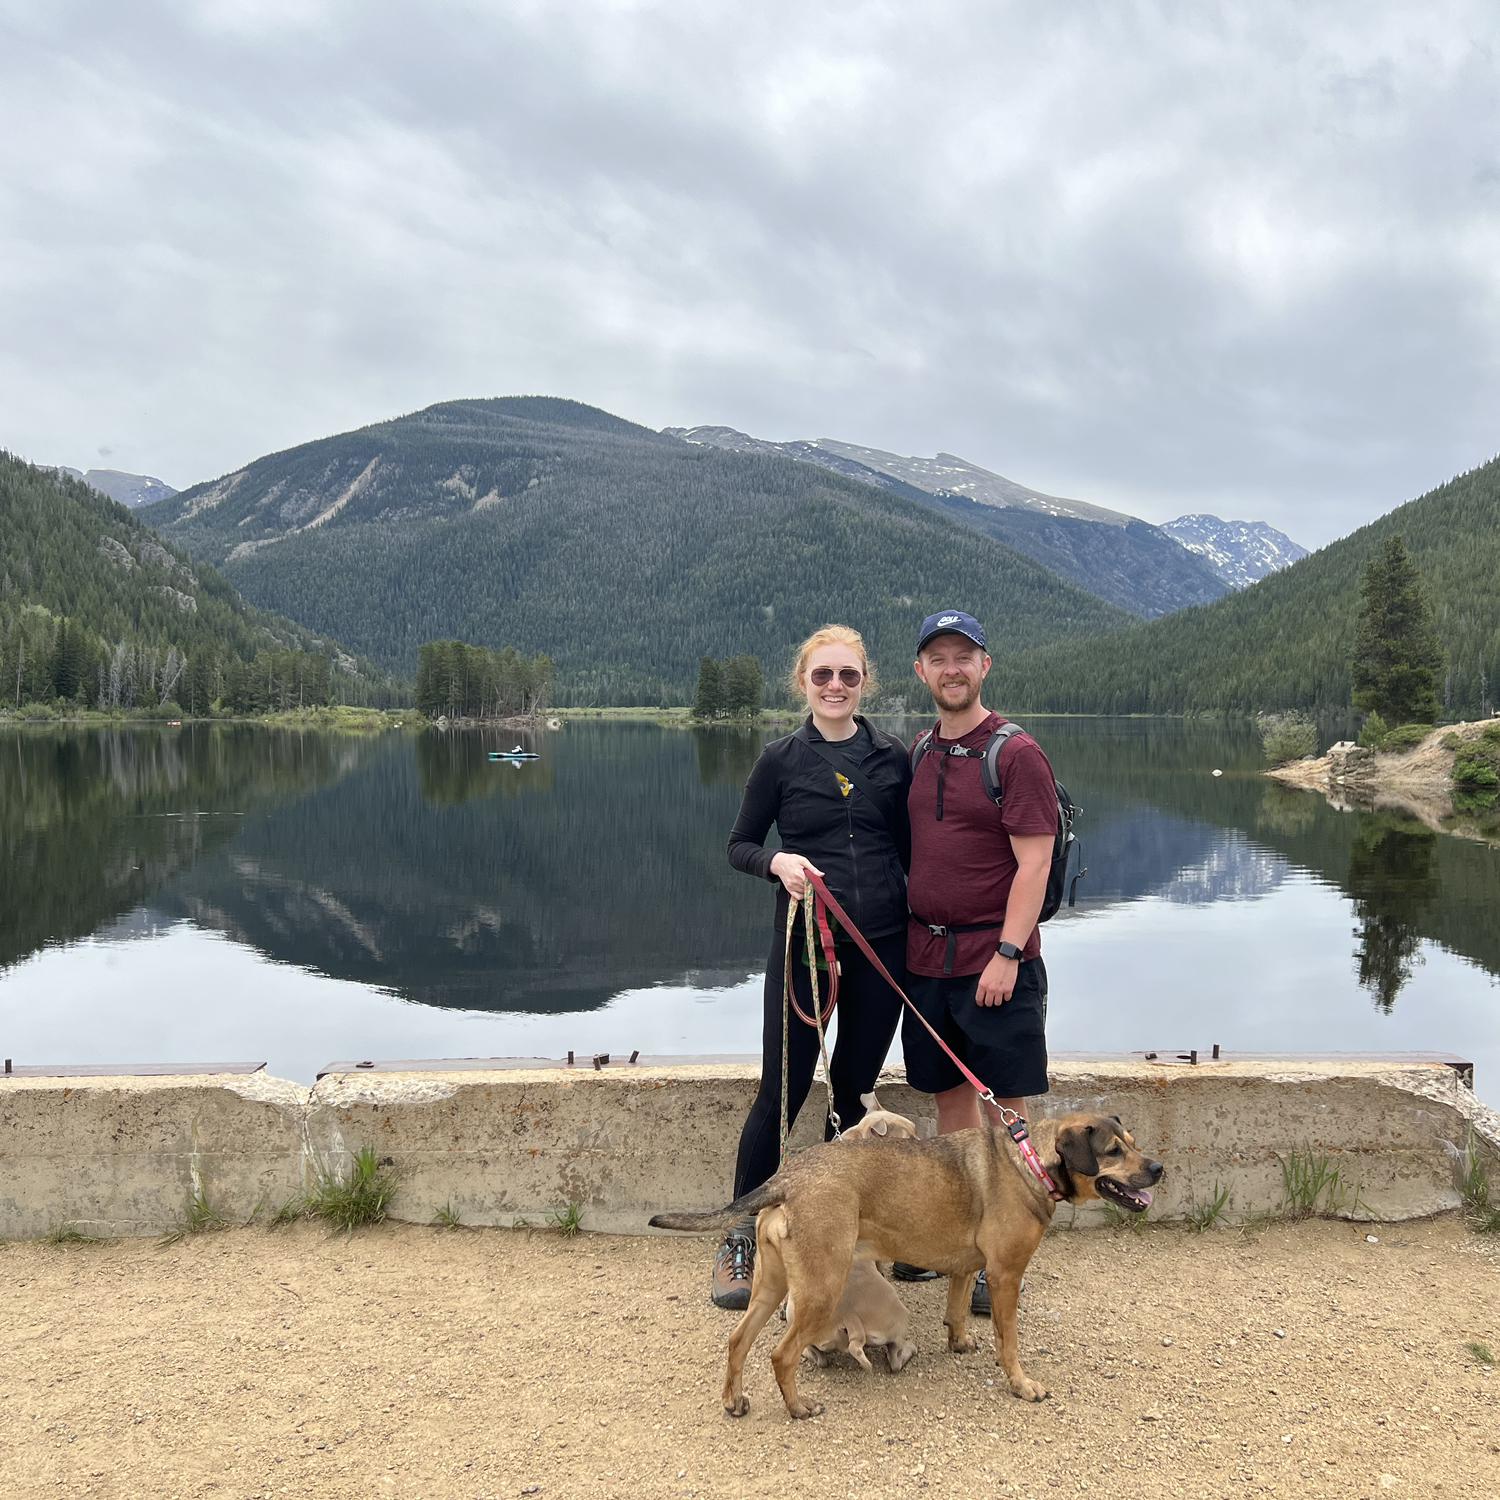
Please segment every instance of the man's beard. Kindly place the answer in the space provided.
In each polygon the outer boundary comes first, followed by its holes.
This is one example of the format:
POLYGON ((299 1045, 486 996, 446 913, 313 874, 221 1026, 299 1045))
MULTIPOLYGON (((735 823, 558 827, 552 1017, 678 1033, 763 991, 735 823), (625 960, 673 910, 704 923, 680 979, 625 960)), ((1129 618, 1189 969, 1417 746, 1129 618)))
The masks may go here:
POLYGON ((941 711, 962 712, 972 706, 978 698, 978 688, 966 680, 957 683, 945 684, 941 683, 929 684, 929 690, 936 706, 941 711), (955 703, 943 695, 950 691, 961 691, 963 695, 962 700, 955 703))

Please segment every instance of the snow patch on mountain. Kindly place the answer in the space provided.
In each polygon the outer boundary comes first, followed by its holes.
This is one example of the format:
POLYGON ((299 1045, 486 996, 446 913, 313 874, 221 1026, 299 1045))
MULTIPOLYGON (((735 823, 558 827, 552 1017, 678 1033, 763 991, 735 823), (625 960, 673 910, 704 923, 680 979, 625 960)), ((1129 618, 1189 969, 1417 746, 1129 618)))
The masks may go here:
POLYGON ((1186 549, 1204 559, 1219 577, 1233 589, 1242 589, 1308 555, 1308 550, 1264 522, 1221 519, 1209 514, 1188 514, 1162 524, 1160 528, 1186 549))

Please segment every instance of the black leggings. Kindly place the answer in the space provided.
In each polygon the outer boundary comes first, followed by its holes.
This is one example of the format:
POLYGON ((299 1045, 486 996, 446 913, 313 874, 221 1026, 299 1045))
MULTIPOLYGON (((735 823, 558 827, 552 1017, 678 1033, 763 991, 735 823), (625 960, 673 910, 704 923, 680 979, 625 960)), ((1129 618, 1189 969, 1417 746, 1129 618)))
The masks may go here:
MULTIPOLYGON (((835 1106, 844 1129, 858 1123, 866 1112, 859 1096, 872 1090, 892 1042, 901 1013, 901 999, 853 944, 838 943, 840 966, 837 1039, 830 1060, 835 1106)), ((778 937, 772 948, 764 985, 763 1056, 760 1087, 740 1137, 734 1188, 736 1198, 767 1181, 779 1167, 779 1154, 784 938, 778 937)), ((788 1044, 789 1122, 795 1121, 812 1084, 818 1056, 817 1030, 791 1012, 788 1044)), ((905 930, 871 940, 872 947, 899 983, 905 979, 905 930)), ((802 942, 800 923, 794 937, 794 990, 806 1014, 813 1013, 806 963, 797 961, 802 942)), ((826 1004, 826 981, 820 973, 820 992, 826 1004)), ((825 1139, 832 1137, 832 1121, 825 1121, 825 1139)))

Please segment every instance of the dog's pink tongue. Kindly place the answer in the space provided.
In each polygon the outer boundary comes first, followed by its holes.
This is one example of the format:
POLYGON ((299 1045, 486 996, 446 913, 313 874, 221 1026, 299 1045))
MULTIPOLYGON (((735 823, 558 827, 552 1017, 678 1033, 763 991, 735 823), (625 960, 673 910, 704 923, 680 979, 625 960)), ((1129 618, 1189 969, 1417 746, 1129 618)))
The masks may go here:
POLYGON ((1153 1201, 1152 1192, 1148 1189, 1135 1190, 1135 1196, 1145 1205, 1149 1207, 1153 1201))

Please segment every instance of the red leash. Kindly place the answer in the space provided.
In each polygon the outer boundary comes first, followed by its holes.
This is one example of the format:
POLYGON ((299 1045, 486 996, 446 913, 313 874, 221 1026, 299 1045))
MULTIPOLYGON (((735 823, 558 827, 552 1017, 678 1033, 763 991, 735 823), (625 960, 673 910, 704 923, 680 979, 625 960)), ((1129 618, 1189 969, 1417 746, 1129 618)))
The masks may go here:
MULTIPOLYGON (((870 944, 828 890, 822 878, 804 866, 803 874, 814 895, 813 903, 818 931, 830 973, 830 998, 824 1021, 832 1014, 837 994, 837 966, 834 956, 834 938, 827 919, 830 912, 877 971, 883 977, 984 1102, 996 1110, 1028 1168, 1055 1201, 1064 1201, 1065 1197, 1046 1170, 1029 1136, 1025 1119, 1017 1112, 999 1104, 993 1093, 953 1051, 892 976, 870 944)), ((814 1024, 814 1020, 797 1007, 797 1014, 808 1024, 814 1024)))

